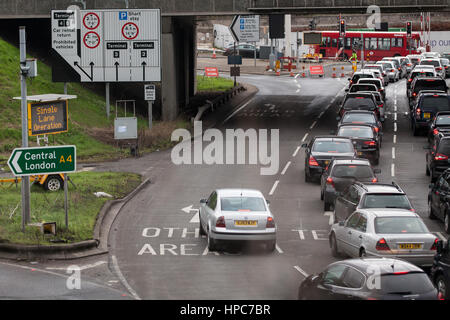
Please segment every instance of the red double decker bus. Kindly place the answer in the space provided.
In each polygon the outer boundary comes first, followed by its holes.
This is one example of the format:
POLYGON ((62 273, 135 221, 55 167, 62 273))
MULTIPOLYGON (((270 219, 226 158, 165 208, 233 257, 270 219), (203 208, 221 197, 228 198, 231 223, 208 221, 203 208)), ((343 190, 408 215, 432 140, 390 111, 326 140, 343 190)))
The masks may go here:
MULTIPOLYGON (((315 54, 321 54, 323 58, 342 58, 347 59, 352 56, 353 49, 360 43, 362 38, 364 42, 364 60, 378 61, 384 57, 403 56, 410 54, 421 54, 417 51, 420 41, 420 35, 416 32, 412 32, 412 37, 408 39, 405 32, 399 32, 387 31, 383 32, 377 31, 347 31, 343 40, 338 31, 322 31, 322 43, 319 45, 313 45, 315 54)), ((358 60, 361 60, 361 49, 356 49, 358 60)))

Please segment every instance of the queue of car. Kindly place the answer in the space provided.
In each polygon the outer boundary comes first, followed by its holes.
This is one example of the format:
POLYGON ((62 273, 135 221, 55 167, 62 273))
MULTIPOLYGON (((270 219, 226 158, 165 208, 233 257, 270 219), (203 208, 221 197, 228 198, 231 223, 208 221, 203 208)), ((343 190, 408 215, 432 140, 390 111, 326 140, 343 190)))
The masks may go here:
POLYGON ((317 275, 311 275, 303 281, 299 288, 298 299, 450 299, 448 289, 450 272, 447 263, 449 259, 449 247, 429 231, 422 219, 416 212, 406 194, 396 183, 388 184, 378 182, 377 175, 380 171, 371 167, 378 164, 383 131, 385 91, 384 86, 405 77, 411 112, 411 124, 415 135, 425 130, 431 139, 437 140, 427 154, 427 172, 436 177, 444 171, 436 185, 431 185, 429 217, 443 219, 445 231, 449 234, 450 202, 450 103, 445 82, 447 61, 441 61, 439 55, 431 54, 425 56, 397 57, 385 58, 354 74, 349 80, 349 86, 338 113, 338 129, 329 136, 313 137, 310 142, 302 145, 305 149, 305 182, 320 181, 320 197, 324 202, 324 211, 333 211, 334 222, 329 233, 330 253, 335 257, 347 256, 353 259, 336 262, 317 275), (375 269, 380 270, 380 287, 374 290, 369 270, 375 269), (422 268, 431 268, 431 277, 427 276, 422 268), (446 161, 443 169, 438 161, 446 161))

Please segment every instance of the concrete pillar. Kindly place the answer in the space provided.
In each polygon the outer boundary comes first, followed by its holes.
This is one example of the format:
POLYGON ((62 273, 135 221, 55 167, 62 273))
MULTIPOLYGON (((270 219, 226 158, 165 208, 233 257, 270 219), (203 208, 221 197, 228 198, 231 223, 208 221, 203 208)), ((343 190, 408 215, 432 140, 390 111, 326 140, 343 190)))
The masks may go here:
POLYGON ((178 114, 177 81, 175 47, 173 19, 169 17, 162 17, 162 42, 161 44, 162 48, 161 52, 162 72, 162 80, 161 89, 162 95, 161 99, 162 107, 162 121, 170 121, 175 120, 178 114))

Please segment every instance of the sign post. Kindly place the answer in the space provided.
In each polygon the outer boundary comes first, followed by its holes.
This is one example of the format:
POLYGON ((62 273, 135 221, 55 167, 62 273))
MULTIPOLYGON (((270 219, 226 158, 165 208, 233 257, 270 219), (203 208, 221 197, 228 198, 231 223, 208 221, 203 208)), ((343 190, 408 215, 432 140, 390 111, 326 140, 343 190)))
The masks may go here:
POLYGON ((156 94, 155 85, 151 84, 149 84, 144 86, 144 93, 145 99, 148 103, 148 109, 149 125, 149 129, 153 128, 152 127, 152 111, 153 103, 155 100, 156 94))

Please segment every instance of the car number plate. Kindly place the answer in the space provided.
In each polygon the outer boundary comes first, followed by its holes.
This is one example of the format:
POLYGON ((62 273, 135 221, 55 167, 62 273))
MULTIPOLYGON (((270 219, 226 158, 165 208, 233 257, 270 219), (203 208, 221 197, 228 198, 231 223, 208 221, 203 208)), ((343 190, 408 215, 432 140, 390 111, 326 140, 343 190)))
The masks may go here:
POLYGON ((359 151, 357 153, 358 157, 359 156, 363 155, 363 152, 359 151))
POLYGON ((235 225, 240 226, 257 226, 257 221, 255 220, 235 220, 235 225))
POLYGON ((420 249, 422 248, 422 244, 414 243, 406 243, 402 244, 398 244, 398 248, 401 249, 420 249))
POLYGON ((425 113, 424 112, 423 117, 427 119, 431 118, 431 117, 430 113, 425 113))

